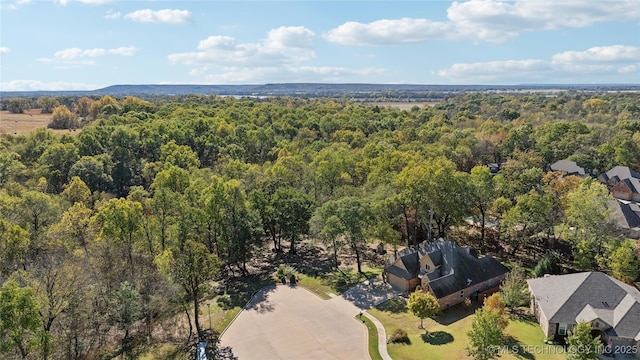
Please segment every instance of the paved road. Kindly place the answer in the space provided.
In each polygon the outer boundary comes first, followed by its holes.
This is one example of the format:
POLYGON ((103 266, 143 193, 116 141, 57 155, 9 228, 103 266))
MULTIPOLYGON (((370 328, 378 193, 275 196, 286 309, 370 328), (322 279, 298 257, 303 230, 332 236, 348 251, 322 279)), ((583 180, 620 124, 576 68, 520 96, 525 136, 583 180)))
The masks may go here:
POLYGON ((386 334, 380 322, 365 311, 398 294, 390 286, 379 279, 370 279, 339 295, 325 301, 303 287, 276 286, 260 290, 221 336, 221 346, 231 348, 232 354, 240 360, 252 359, 322 359, 370 359, 367 348, 367 329, 354 317, 361 313, 370 318, 378 329, 380 353, 385 360, 390 360, 386 348, 386 334))
POLYGON ((351 315, 360 312, 353 305, 323 300, 302 287, 278 286, 261 290, 239 315, 222 335, 220 346, 230 347, 234 356, 240 360, 269 359, 289 359, 293 360, 306 359, 312 360, 347 359, 370 359, 367 349, 367 328, 351 315), (354 307, 349 310, 349 305, 354 307))

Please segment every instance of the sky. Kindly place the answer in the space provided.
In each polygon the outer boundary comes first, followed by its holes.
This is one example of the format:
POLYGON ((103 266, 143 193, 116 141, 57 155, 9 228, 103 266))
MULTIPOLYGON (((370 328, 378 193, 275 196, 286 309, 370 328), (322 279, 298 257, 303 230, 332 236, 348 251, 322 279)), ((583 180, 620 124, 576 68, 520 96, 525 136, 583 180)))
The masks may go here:
POLYGON ((216 1, 16 0, 0 0, 0 91, 55 90, 90 90, 118 84, 247 84, 292 83, 473 84, 509 85, 529 84, 640 84, 640 0, 576 0, 360 1, 242 1, 216 1))

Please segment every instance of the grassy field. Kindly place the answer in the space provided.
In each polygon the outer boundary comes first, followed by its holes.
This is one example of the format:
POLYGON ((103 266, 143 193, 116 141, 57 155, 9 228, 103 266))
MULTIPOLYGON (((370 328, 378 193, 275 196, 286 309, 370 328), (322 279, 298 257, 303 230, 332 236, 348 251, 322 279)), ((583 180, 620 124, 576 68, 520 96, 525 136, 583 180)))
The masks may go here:
POLYGON ((433 106, 440 101, 426 102, 399 102, 401 101, 395 102, 391 101, 387 102, 381 102, 366 102, 367 105, 376 106, 376 105, 382 108, 391 107, 389 108, 395 109, 404 110, 408 111, 415 106, 417 106, 422 109, 425 105, 429 106, 433 106))
MULTIPOLYGON (((41 114, 39 109, 31 109, 22 114, 16 114, 5 111, 0 111, 0 134, 24 134, 29 133, 39 128, 46 128, 51 119, 51 114, 41 114)), ((71 132, 68 130, 51 130, 59 134, 71 132)))
MULTIPOLYGON (((388 344, 387 349, 392 358, 398 360, 425 359, 428 353, 428 359, 471 359, 466 354, 466 346, 468 342, 467 332, 471 329, 473 318, 473 313, 477 307, 467 308, 461 305, 447 310, 435 319, 425 319, 424 323, 428 333, 419 328, 420 320, 407 311, 404 300, 394 299, 368 312, 380 320, 384 326, 387 334, 391 334, 397 329, 402 329, 406 331, 412 344, 388 344)), ((528 319, 522 320, 511 319, 505 332, 508 350, 502 354, 501 359, 543 359, 548 360, 565 359, 564 353, 553 353, 555 348, 544 345, 544 336, 537 323, 528 319)))

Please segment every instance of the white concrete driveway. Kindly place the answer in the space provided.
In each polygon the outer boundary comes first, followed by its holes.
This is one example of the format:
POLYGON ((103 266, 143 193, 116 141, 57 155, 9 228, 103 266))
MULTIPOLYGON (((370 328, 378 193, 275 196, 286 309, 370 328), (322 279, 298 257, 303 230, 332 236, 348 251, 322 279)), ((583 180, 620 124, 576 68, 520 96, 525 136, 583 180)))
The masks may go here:
POLYGON ((277 359, 305 360, 353 359, 370 359, 367 348, 367 331, 365 326, 353 317, 360 309, 342 297, 337 297, 327 302, 301 287, 278 286, 261 290, 244 309, 221 336, 220 347, 230 347, 233 355, 240 360, 277 359))

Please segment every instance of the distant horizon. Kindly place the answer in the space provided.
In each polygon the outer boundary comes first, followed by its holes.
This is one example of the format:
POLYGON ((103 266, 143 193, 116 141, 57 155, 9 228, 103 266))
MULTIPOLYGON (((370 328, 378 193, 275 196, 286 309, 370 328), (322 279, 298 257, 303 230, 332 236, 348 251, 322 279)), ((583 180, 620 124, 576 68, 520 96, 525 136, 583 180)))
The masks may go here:
POLYGON ((292 85, 358 86, 409 87, 441 87, 462 88, 469 87, 480 88, 485 87, 489 88, 540 87, 550 90, 556 87, 566 88, 579 87, 638 87, 640 92, 640 83, 534 83, 512 84, 426 84, 404 83, 390 83, 352 82, 347 83, 333 82, 295 82, 281 83, 276 82, 259 84, 258 83, 236 84, 211 84, 189 83, 163 84, 146 83, 136 84, 115 84, 92 89, 43 90, 20 90, 8 91, 0 89, 0 93, 73 93, 96 92, 119 87, 146 87, 150 86, 157 87, 213 87, 238 88, 255 86, 260 87, 275 85, 283 86, 292 85))
POLYGON ((0 91, 85 91, 105 88, 113 84, 198 84, 225 85, 313 83, 429 84, 446 86, 472 84, 488 84, 492 86, 523 86, 533 84, 640 84, 640 0, 574 0, 552 1, 523 0, 363 1, 270 0, 250 1, 204 0, 163 1, 143 0, 1 0, 0 91))

